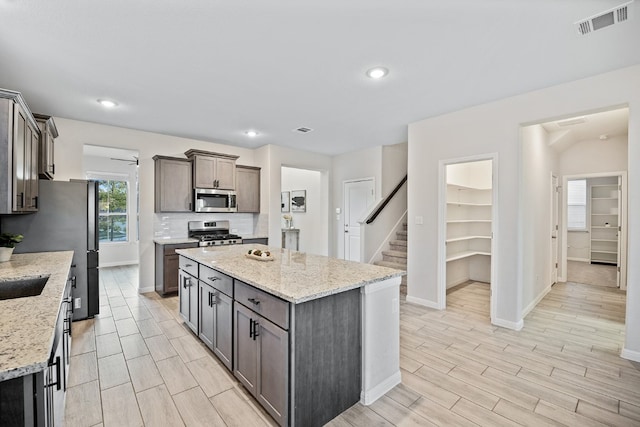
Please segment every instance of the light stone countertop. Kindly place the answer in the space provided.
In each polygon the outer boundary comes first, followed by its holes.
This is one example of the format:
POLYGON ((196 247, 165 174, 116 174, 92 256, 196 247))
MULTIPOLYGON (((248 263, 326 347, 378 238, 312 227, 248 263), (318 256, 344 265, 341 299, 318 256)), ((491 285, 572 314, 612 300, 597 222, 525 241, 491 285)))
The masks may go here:
POLYGON ((290 302, 296 304, 353 289, 375 282, 405 275, 405 271, 368 264, 360 263, 284 249, 255 244, 253 245, 234 245, 223 247, 212 247, 176 250, 176 252, 197 262, 206 265, 290 302), (261 261, 245 257, 249 249, 269 250, 274 258, 274 261, 261 261))
POLYGON ((13 254, 10 261, 0 263, 0 288, 2 281, 46 275, 50 276, 40 295, 13 299, 0 300, 0 381, 6 380, 41 371, 46 369, 54 338, 56 322, 73 257, 73 251, 13 254))
POLYGON ((176 244, 191 243, 197 243, 199 239, 197 239, 185 237, 183 238, 160 238, 154 239, 154 243, 156 243, 162 245, 176 244))

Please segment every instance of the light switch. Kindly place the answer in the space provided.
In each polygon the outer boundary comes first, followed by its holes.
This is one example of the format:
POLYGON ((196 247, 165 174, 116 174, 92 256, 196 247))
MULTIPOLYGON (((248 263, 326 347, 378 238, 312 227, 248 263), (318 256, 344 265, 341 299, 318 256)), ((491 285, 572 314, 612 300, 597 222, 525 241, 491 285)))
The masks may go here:
POLYGON ((336 214, 340 215, 339 214, 341 213, 341 208, 339 207, 337 208, 336 209, 336 214))
POLYGON ((415 224, 420 225, 424 224, 423 223, 423 216, 416 216, 415 219, 415 224))

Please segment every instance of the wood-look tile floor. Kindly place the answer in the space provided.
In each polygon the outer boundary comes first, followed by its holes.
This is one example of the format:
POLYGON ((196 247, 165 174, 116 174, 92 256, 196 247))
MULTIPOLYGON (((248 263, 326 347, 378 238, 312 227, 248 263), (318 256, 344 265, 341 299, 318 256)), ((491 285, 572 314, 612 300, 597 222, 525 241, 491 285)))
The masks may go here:
MULTIPOLYGON (((368 408, 358 403, 328 424, 332 426, 476 426, 529 425, 640 426, 640 364, 619 358, 624 332, 625 293, 616 289, 569 283, 558 284, 526 318, 524 330, 517 332, 492 326, 488 319, 488 284, 472 283, 458 288, 447 296, 448 306, 446 311, 433 310, 403 302, 401 306, 401 363, 403 382, 368 408)), ((67 426, 184 425, 242 426, 274 425, 273 420, 255 403, 234 378, 182 323, 178 317, 177 297, 161 298, 154 294, 137 295, 137 271, 135 267, 101 268, 101 315, 96 319, 74 323, 70 380, 65 413, 67 426)))

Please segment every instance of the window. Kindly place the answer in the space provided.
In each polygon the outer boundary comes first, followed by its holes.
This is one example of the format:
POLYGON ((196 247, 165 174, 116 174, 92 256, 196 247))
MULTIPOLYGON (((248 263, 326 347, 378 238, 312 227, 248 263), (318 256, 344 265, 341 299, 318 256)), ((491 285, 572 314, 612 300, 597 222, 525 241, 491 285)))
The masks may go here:
POLYGON ((587 230, 587 184, 586 179, 580 179, 578 180, 569 180, 567 184, 567 204, 568 206, 567 219, 568 230, 587 230))
POLYGON ((100 243, 107 242, 124 242, 128 241, 128 207, 127 203, 128 195, 128 182, 120 180, 106 180, 98 179, 99 197, 99 239, 100 243))

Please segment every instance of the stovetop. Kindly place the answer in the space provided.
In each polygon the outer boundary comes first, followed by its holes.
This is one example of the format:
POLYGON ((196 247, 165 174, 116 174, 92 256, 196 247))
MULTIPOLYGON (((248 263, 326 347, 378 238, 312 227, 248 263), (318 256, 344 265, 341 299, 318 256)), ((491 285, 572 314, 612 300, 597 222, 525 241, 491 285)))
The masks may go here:
POLYGON ((242 244, 242 239, 239 235, 229 233, 229 221, 189 221, 188 226, 188 237, 199 239, 199 246, 208 246, 234 244, 242 244))

